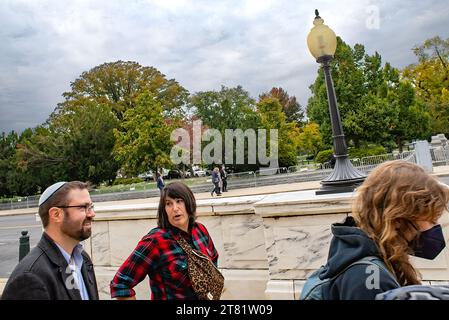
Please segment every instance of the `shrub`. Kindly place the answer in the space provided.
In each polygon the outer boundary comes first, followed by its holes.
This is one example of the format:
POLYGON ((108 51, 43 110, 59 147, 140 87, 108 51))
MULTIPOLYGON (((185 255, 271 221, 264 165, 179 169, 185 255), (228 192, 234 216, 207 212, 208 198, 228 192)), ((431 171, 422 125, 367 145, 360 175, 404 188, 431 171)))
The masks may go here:
MULTIPOLYGON (((364 147, 360 148, 350 148, 348 151, 349 157, 350 159, 357 158, 361 159, 360 158, 377 155, 383 154, 387 153, 386 149, 382 146, 377 145, 373 145, 373 146, 364 147)), ((333 149, 326 149, 328 150, 323 150, 318 153, 315 159, 316 163, 325 163, 329 161, 331 156, 333 153, 333 149)))
POLYGON ((318 153, 316 157, 315 156, 315 161, 318 163, 325 163, 329 161, 331 156, 333 153, 333 149, 326 149, 328 150, 323 150, 319 152, 318 153))
POLYGON ((374 146, 359 148, 353 148, 349 149, 349 158, 360 158, 377 155, 383 154, 387 153, 385 148, 383 146, 379 146, 374 146))

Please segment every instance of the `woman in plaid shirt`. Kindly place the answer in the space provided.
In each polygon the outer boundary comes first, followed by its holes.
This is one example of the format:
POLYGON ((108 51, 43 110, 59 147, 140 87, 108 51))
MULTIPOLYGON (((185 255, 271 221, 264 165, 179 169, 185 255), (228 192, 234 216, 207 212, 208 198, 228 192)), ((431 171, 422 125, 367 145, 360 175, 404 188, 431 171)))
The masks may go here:
POLYGON ((153 229, 141 239, 131 254, 121 266, 110 283, 111 297, 119 299, 135 299, 135 291, 132 289, 148 275, 150 280, 151 294, 151 300, 164 300, 168 299, 187 300, 197 299, 189 278, 187 266, 187 256, 175 239, 182 237, 195 249, 199 250, 205 254, 217 265, 218 255, 211 238, 205 226, 196 221, 196 201, 191 189, 182 183, 175 182, 168 185, 163 189, 158 209, 158 227, 153 229))

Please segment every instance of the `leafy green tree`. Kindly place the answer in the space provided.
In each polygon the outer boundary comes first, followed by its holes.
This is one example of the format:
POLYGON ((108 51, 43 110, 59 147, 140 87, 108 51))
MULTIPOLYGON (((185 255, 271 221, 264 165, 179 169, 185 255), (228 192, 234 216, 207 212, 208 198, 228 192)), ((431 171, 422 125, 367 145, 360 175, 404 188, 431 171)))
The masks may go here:
MULTIPOLYGON (((121 121, 127 111, 135 108, 139 102, 139 96, 144 92, 149 92, 156 101, 161 105, 160 116, 166 118, 172 117, 177 118, 183 114, 188 96, 188 92, 173 79, 168 79, 160 72, 152 67, 144 67, 135 62, 129 62, 118 61, 111 63, 105 63, 85 72, 77 79, 71 83, 71 91, 63 94, 65 101, 60 103, 44 124, 32 130, 28 137, 18 146, 17 159, 17 167, 24 172, 33 174, 42 188, 58 180, 78 180, 89 181, 96 185, 104 181, 112 183, 120 167, 132 167, 131 163, 121 163, 115 159, 127 159, 113 156, 113 150, 116 143, 114 129, 118 129, 123 134, 135 135, 135 132, 125 133, 121 121)), ((147 154, 148 158, 159 155, 147 154)))
MULTIPOLYGON (((365 54, 364 45, 357 44, 352 48, 337 37, 338 43, 335 57, 332 63, 332 74, 343 127, 347 141, 358 148, 369 143, 375 143, 389 146, 394 140, 401 150, 404 141, 424 137, 427 133, 428 114, 419 106, 414 98, 414 89, 404 81, 400 79, 400 73, 387 62, 383 67, 381 57, 377 52, 372 55, 365 54), (411 126, 417 123, 423 124, 415 128, 411 126)), ((325 145, 332 146, 330 118, 328 108, 326 88, 323 72, 319 70, 318 76, 311 88, 313 95, 309 100, 308 107, 308 115, 311 120, 320 124, 320 129, 325 145)))
POLYGON ((391 140, 391 135, 390 130, 395 125, 398 120, 398 113, 397 109, 386 101, 386 99, 380 97, 373 93, 369 93, 362 98, 359 105, 359 109, 348 110, 343 121, 343 125, 350 132, 356 147, 360 147, 361 144, 369 142, 380 143, 391 140))
POLYGON ((249 128, 257 128, 257 116, 255 110, 255 102, 244 89, 240 86, 233 88, 229 88, 222 86, 220 91, 214 91, 198 92, 192 96, 190 105, 193 111, 194 115, 201 119, 203 124, 211 128, 219 130, 223 135, 225 129, 240 129, 245 130, 249 128))
MULTIPOLYGON (((223 139, 225 138, 225 129, 240 129, 244 132, 248 129, 257 129, 259 126, 259 118, 256 112, 255 102, 244 89, 240 86, 233 88, 229 88, 222 86, 220 91, 208 91, 195 93, 191 98, 190 107, 194 116, 202 120, 203 124, 210 129, 216 129, 220 132, 223 139)), ((247 160, 244 164, 235 164, 236 160, 233 165, 227 164, 235 171, 241 171, 254 170, 258 168, 258 164, 248 164, 247 160)), ((248 146, 245 142, 244 151, 244 158, 248 159, 248 146)), ((222 149, 223 161, 225 153, 225 143, 222 143, 222 149)), ((236 152, 237 144, 234 143, 233 155, 236 157, 236 152)), ((210 164, 209 168, 213 168, 216 164, 210 164)), ((206 144, 202 143, 202 151, 206 144)))
POLYGON ((260 100, 270 97, 278 99, 282 107, 282 110, 286 116, 288 122, 295 122, 299 128, 301 127, 304 121, 304 112, 301 106, 297 101, 295 96, 290 97, 286 91, 280 87, 279 88, 273 87, 269 92, 261 94, 259 97, 260 100))
POLYGON ((298 140, 298 146, 300 151, 314 156, 322 149, 323 145, 322 139, 321 135, 319 131, 319 125, 313 122, 309 122, 302 128, 299 134, 298 140))
POLYGON ((116 140, 116 144, 114 148, 114 155, 116 160, 123 164, 122 168, 126 174, 135 175, 153 169, 155 173, 159 167, 171 167, 170 153, 171 149, 174 144, 170 139, 171 132, 180 126, 179 120, 168 121, 163 114, 163 108, 161 102, 157 100, 155 96, 149 92, 145 92, 137 97, 135 107, 127 110, 124 114, 123 121, 118 129, 114 129, 114 133, 116 140))
POLYGON ((405 79, 409 80, 416 89, 416 93, 419 101, 423 103, 430 116, 432 134, 443 133, 449 136, 449 38, 444 40, 437 36, 426 40, 421 46, 416 46, 413 50, 418 59, 418 63, 410 65, 403 70, 403 75, 405 79))
POLYGON ((45 184, 55 172, 50 163, 46 163, 42 168, 28 167, 28 162, 24 161, 23 156, 24 152, 29 141, 35 139, 35 133, 43 130, 40 126, 36 128, 24 130, 20 136, 12 130, 7 136, 4 132, 0 138, 0 197, 5 196, 23 196, 35 194, 41 190, 41 186, 45 184))
POLYGON ((20 163, 22 168, 36 170, 47 171, 51 168, 52 173, 47 175, 52 181, 59 180, 74 180, 89 181, 96 185, 104 181, 112 182, 119 167, 118 163, 112 158, 111 153, 115 140, 113 133, 113 129, 118 126, 118 122, 109 105, 99 105, 89 99, 85 98, 72 101, 64 109, 59 109, 53 113, 45 126, 39 127, 34 131, 32 136, 25 140, 20 149, 20 163))
MULTIPOLYGON (((54 182, 68 179, 64 169, 64 145, 62 135, 57 135, 48 128, 48 126, 42 125, 32 129, 27 129, 17 146, 17 167, 24 175, 33 176, 33 183, 37 185, 39 190, 43 190, 54 182)), ((14 183, 19 183, 21 179, 17 179, 14 183)))
POLYGON ((12 131, 7 134, 4 131, 0 137, 0 196, 11 196, 11 189, 9 185, 8 177, 14 169, 13 156, 14 158, 17 142, 18 144, 18 136, 16 132, 12 131))
MULTIPOLYGON (((277 98, 267 98, 262 99, 257 105, 257 111, 260 118, 260 122, 262 127, 267 130, 267 135, 270 129, 278 129, 278 147, 279 167, 287 167, 297 165, 297 157, 300 133, 294 122, 287 122, 285 114, 282 110, 282 106, 277 98)), ((269 151, 269 138, 267 138, 267 148, 269 151)))
POLYGON ((145 67, 136 62, 128 61, 118 61, 99 65, 86 72, 83 72, 80 77, 71 83, 71 91, 63 94, 66 100, 57 107, 63 108, 72 101, 76 101, 80 99, 88 98, 99 104, 110 106, 119 120, 123 119, 124 112, 135 106, 137 96, 146 91, 150 92, 160 102, 163 107, 164 113, 168 116, 180 115, 184 112, 183 108, 187 102, 188 96, 188 91, 177 83, 174 79, 168 79, 159 71, 153 67, 145 67))
POLYGON ((54 116, 50 128, 56 133, 62 134, 64 145, 64 152, 66 172, 69 179, 78 179, 84 181, 89 181, 96 185, 104 181, 111 183, 115 178, 119 165, 111 156, 111 152, 115 143, 115 139, 113 133, 113 129, 117 127, 119 123, 109 105, 99 104, 88 99, 80 99, 72 102, 76 105, 71 112, 65 112, 54 116))
MULTIPOLYGON (((117 159, 125 160, 130 158, 121 156, 111 157, 116 137, 113 133, 113 128, 125 135, 135 135, 135 132, 124 132, 125 126, 119 125, 127 111, 136 108, 138 103, 142 111, 142 101, 139 97, 144 93, 151 94, 153 100, 162 106, 159 117, 170 118, 178 118, 184 114, 189 92, 181 86, 173 79, 168 79, 159 71, 152 67, 144 67, 136 62, 117 61, 110 63, 105 63, 85 72, 71 84, 71 91, 63 94, 65 101, 59 105, 50 119, 49 123, 57 122, 54 117, 63 118, 66 122, 73 118, 72 114, 82 105, 86 105, 86 101, 90 101, 93 105, 108 109, 114 117, 112 119, 109 114, 105 115, 107 120, 107 128, 103 128, 106 133, 103 137, 104 141, 96 144, 101 146, 95 156, 108 155, 103 167, 91 157, 79 160, 88 171, 87 176, 91 178, 101 177, 111 182, 115 177, 118 167, 127 170, 136 166, 132 163, 120 163, 117 159)), ((83 135, 72 135, 72 143, 83 135)), ((54 127, 66 128, 65 123, 59 123, 54 127)), ((150 154, 146 157, 161 157, 161 154, 150 154)), ((116 145, 115 151, 120 150, 120 145, 116 145)), ((139 130, 132 126, 127 126, 132 130, 139 130)), ((72 175, 80 169, 68 173, 72 175)), ((152 104, 147 104, 150 109, 152 104)), ((84 148, 80 144, 78 148, 84 148)), ((90 146, 86 143, 85 148, 90 146)))
MULTIPOLYGON (((345 135, 347 140, 352 141, 357 145, 361 141, 360 131, 355 128, 351 128, 352 123, 348 121, 346 115, 351 111, 356 112, 362 107, 361 98, 366 95, 365 78, 362 67, 365 51, 362 45, 357 44, 352 48, 337 37, 337 49, 334 58, 331 63, 332 67, 332 76, 335 88, 339 110, 345 135)), ((326 86, 323 71, 320 67, 315 83, 310 86, 313 95, 309 99, 307 109, 307 114, 310 120, 319 124, 325 145, 332 146, 332 138, 330 117, 328 107, 326 86)))
POLYGON ((404 141, 418 139, 425 139, 429 136, 431 123, 431 119, 429 114, 425 109, 424 104, 416 100, 415 90, 409 82, 402 81, 397 84, 394 89, 390 90, 386 99, 387 103, 393 106, 397 113, 396 120, 390 126, 389 131, 397 146, 402 153, 404 141))

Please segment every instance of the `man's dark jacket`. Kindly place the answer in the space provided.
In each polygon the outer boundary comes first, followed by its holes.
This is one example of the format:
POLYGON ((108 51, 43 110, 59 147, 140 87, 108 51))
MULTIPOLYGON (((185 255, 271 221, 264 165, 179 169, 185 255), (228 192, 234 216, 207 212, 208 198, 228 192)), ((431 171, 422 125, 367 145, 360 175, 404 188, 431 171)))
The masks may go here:
MULTIPOLYGON (((81 296, 78 289, 73 289, 73 280, 67 262, 57 246, 49 236, 44 232, 37 246, 30 251, 15 268, 8 281, 1 297, 2 300, 81 300, 81 296)), ((98 291, 92 262, 87 253, 83 250, 82 255, 84 261, 81 271, 90 300, 99 300, 98 291)))

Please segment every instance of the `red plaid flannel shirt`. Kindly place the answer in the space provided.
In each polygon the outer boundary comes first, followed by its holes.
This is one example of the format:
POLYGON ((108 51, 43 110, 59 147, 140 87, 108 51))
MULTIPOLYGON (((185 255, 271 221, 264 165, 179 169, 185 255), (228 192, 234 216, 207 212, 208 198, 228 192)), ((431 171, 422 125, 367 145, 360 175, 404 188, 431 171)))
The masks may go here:
POLYGON ((150 280, 151 294, 151 300, 162 300, 169 299, 186 300, 197 299, 189 278, 187 267, 187 257, 185 253, 176 241, 177 237, 183 236, 193 248, 199 250, 211 258, 215 265, 217 265, 218 255, 211 238, 205 226, 195 221, 190 234, 174 227, 169 229, 155 228, 150 231, 137 245, 132 253, 120 267, 110 284, 111 294, 112 298, 119 297, 128 297, 136 295, 133 287, 139 283, 148 275, 150 280))

